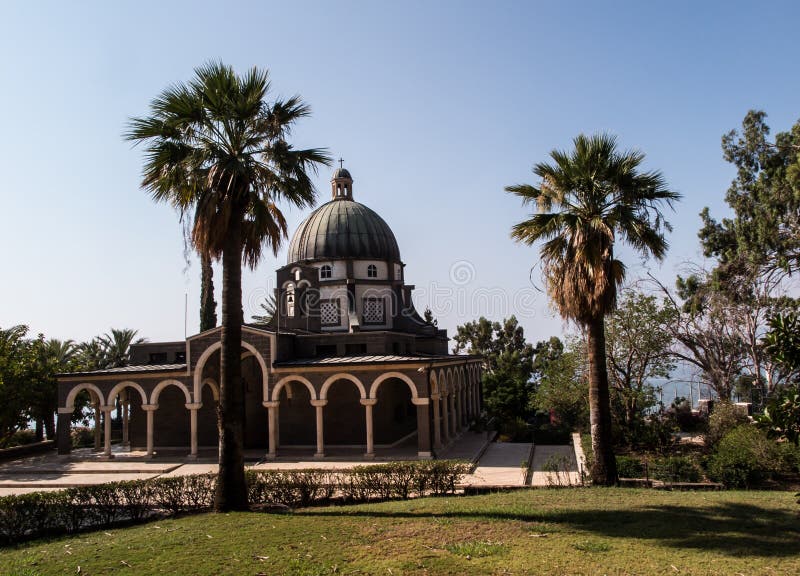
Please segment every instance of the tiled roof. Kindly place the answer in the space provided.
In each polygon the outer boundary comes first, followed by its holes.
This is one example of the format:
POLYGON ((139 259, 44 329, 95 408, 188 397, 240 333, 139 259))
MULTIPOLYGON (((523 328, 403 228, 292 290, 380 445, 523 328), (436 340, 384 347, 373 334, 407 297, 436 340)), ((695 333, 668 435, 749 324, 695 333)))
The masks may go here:
POLYGON ((126 373, 167 372, 182 371, 186 369, 187 365, 185 364, 159 364, 117 367, 85 372, 75 372, 58 374, 60 376, 95 375, 126 373))

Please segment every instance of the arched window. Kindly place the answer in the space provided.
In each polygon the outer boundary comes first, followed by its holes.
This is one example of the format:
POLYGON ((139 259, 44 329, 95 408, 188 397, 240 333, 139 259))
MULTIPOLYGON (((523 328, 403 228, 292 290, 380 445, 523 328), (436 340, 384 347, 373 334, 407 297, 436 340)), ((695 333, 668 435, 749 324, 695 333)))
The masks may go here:
POLYGON ((373 264, 369 264, 367 268, 367 274, 368 278, 377 278, 377 266, 373 264))
POLYGON ((332 276, 332 268, 331 266, 326 264, 327 265, 323 265, 320 269, 320 278, 323 279, 330 279, 332 276))
POLYGON ((287 306, 287 317, 295 317, 295 304, 294 285, 290 284, 287 288, 286 300, 287 306))

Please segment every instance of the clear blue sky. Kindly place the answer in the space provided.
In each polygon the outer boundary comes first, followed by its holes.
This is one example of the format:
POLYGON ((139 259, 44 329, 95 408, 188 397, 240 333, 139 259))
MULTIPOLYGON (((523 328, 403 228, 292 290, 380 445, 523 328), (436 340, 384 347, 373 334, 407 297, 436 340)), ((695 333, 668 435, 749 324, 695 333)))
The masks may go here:
MULTIPOLYGON (((655 273, 671 282, 681 261, 700 258, 696 235, 702 206, 724 215, 724 194, 734 172, 721 158, 720 136, 738 125, 749 108, 765 109, 774 130, 786 130, 800 117, 796 30, 800 9, 798 2, 387 2, 14 2, 0 6, 3 136, 0 140, 0 242, 0 328, 22 322, 50 337, 87 339, 112 327, 131 327, 153 340, 184 337, 184 293, 189 293, 189 332, 197 331, 198 263, 186 269, 178 217, 168 206, 154 204, 139 188, 141 152, 120 139, 128 117, 147 113, 149 101, 170 83, 189 79, 195 67, 213 58, 241 70, 256 65, 270 70, 276 95, 301 94, 314 111, 295 131, 296 145, 326 147, 354 173, 354 196, 383 215, 395 232, 420 309, 430 304, 451 334, 456 325, 484 313, 497 318, 516 312, 532 341, 561 333, 564 328, 529 282, 529 270, 537 261, 537 250, 515 245, 509 238, 509 226, 526 216, 516 198, 502 192, 505 185, 533 180, 530 168, 554 147, 565 148, 579 132, 613 131, 624 148, 638 147, 647 154, 647 167, 661 169, 672 187, 685 196, 674 215, 669 258, 655 273)), ((273 284, 275 268, 285 262, 285 249, 276 260, 270 256, 244 280, 245 314, 249 317, 273 284)), ((317 177, 320 203, 328 199, 328 171, 317 177)), ((287 210, 292 229, 305 214, 287 210)), ((644 269, 633 261, 632 276, 644 269)))

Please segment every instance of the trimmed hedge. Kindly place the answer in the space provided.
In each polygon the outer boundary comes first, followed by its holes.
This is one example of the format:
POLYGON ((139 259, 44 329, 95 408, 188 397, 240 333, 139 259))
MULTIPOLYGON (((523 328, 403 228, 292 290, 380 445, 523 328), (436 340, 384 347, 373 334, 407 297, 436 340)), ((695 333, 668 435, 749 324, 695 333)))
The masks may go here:
MULTIPOLYGON (((126 481, 71 488, 59 491, 31 493, 0 498, 0 544, 12 544, 22 540, 47 535, 72 533, 87 529, 97 529, 121 523, 138 522, 157 515, 186 513, 209 509, 213 503, 216 484, 216 474, 156 478, 151 480, 126 481)), ((342 470, 246 470, 250 505, 281 504, 292 508, 339 502, 351 503, 379 499, 404 499, 414 496, 453 494, 462 475, 469 472, 469 465, 461 461, 428 461, 388 463, 342 470)))

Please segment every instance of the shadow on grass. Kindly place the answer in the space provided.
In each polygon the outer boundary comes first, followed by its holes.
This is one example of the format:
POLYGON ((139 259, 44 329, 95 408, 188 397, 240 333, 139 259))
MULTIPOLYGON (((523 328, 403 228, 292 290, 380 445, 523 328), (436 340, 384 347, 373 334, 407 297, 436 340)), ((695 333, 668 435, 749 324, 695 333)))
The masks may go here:
POLYGON ((429 518, 452 518, 498 520, 513 520, 525 522, 549 522, 568 528, 591 532, 608 537, 657 540, 668 546, 718 552, 730 556, 764 556, 781 557, 794 556, 800 553, 800 519, 796 510, 776 510, 743 503, 726 503, 699 508, 685 506, 633 507, 622 510, 559 510, 535 512, 510 512, 506 510, 488 510, 475 513, 466 511, 428 512, 354 511, 338 510, 333 508, 313 511, 297 511, 295 515, 319 516, 420 519, 429 518))

